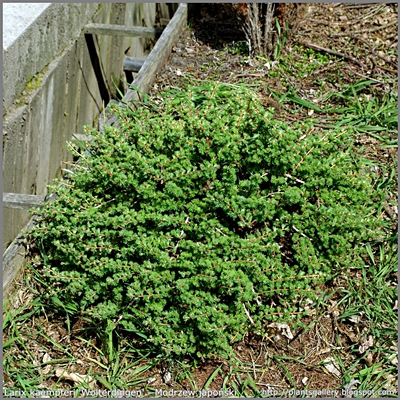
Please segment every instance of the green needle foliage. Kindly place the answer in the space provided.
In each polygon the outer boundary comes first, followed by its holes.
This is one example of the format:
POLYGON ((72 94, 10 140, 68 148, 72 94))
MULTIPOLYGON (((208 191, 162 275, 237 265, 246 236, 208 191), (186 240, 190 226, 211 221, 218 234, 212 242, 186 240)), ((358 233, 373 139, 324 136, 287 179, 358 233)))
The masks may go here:
POLYGON ((290 321, 302 315, 302 301, 318 296, 315 284, 326 282, 345 268, 362 266, 366 243, 380 235, 382 224, 374 211, 381 202, 382 193, 375 189, 369 176, 362 172, 362 163, 349 156, 351 145, 350 132, 334 130, 324 135, 312 134, 312 123, 290 125, 273 119, 251 91, 241 86, 213 83, 199 87, 165 91, 161 105, 141 104, 134 109, 112 106, 119 123, 105 129, 105 134, 89 131, 94 137, 69 181, 51 188, 59 197, 38 212, 40 221, 33 234, 45 255, 43 275, 48 284, 48 296, 70 313, 78 312, 107 327, 110 321, 117 323, 163 354, 208 357, 211 353, 225 355, 231 351, 231 344, 250 330, 263 335, 265 323, 272 321, 290 321))

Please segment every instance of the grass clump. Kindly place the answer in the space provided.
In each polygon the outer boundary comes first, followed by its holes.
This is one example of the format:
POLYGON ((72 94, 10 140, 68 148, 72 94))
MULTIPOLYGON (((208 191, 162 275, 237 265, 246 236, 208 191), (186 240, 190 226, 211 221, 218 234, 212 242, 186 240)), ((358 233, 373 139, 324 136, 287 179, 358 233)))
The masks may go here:
POLYGON ((119 125, 106 128, 104 135, 92 130, 94 141, 88 145, 75 173, 65 185, 51 187, 59 197, 38 212, 40 221, 33 234, 44 255, 43 277, 48 283, 48 299, 70 313, 83 315, 107 326, 110 322, 136 334, 140 340, 163 354, 205 357, 230 354, 232 343, 239 340, 249 329, 262 335, 267 321, 288 321, 303 315, 302 300, 317 297, 316 284, 325 283, 346 267, 363 267, 367 242, 380 236, 382 224, 374 211, 382 196, 362 167, 362 162, 350 156, 351 131, 333 130, 323 135, 313 134, 312 122, 291 125, 274 120, 252 92, 241 86, 213 83, 180 91, 165 91, 161 105, 143 104, 134 109, 113 106, 119 125))

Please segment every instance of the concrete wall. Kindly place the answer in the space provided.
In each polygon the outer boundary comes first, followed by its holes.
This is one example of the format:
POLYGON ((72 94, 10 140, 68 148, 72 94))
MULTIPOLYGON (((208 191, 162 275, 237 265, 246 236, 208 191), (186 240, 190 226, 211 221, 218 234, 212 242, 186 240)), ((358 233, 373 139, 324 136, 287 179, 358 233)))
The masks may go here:
MULTIPOLYGON (((168 14, 168 8, 166 4, 146 3, 75 3, 55 4, 44 3, 35 9, 29 9, 30 18, 20 30, 18 26, 11 28, 4 19, 3 75, 3 192, 44 195, 54 178, 61 176, 61 168, 66 167, 63 163, 72 161, 72 156, 67 149, 66 143, 76 133, 83 133, 83 125, 95 125, 99 114, 104 106, 104 94, 99 86, 99 72, 93 68, 93 51, 89 53, 90 44, 85 38, 82 29, 89 22, 126 25, 154 26, 157 12, 164 19, 168 14)), ((125 50, 128 56, 142 58, 151 51, 154 42, 149 39, 93 35, 95 52, 99 56, 100 74, 108 95, 113 98, 116 92, 115 84, 125 87, 120 78, 124 78, 122 67, 125 50)), ((26 224, 31 216, 26 211, 3 208, 3 251, 26 224)), ((30 5, 20 3, 12 5, 18 7, 30 5)))

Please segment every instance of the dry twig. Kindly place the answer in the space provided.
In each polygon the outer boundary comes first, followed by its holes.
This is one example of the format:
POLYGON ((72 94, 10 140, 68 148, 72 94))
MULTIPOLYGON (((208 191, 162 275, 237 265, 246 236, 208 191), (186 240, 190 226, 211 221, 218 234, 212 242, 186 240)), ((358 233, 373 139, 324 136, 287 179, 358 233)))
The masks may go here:
POLYGON ((394 25, 398 23, 397 19, 396 19, 385 25, 381 25, 377 27, 364 29, 357 31, 338 34, 335 36, 348 36, 356 34, 367 33, 373 33, 379 31, 379 30, 387 28, 394 25))
POLYGON ((359 61, 353 57, 339 52, 334 51, 330 49, 324 48, 320 46, 310 43, 304 43, 305 46, 315 50, 328 53, 351 61, 356 64, 362 68, 367 68, 367 66, 359 61))

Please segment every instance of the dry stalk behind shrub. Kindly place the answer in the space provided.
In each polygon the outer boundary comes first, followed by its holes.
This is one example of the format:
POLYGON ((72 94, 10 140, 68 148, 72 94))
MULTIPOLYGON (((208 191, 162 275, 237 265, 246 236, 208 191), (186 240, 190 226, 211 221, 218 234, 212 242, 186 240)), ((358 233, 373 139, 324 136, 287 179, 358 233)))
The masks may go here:
POLYGON ((227 10, 235 14, 240 22, 242 31, 245 33, 249 48, 249 54, 252 55, 262 54, 270 57, 273 53, 274 46, 277 39, 277 34, 275 28, 277 20, 282 28, 283 34, 286 34, 285 29, 286 22, 290 26, 294 26, 300 5, 296 4, 272 3, 232 3, 226 5, 227 10))

